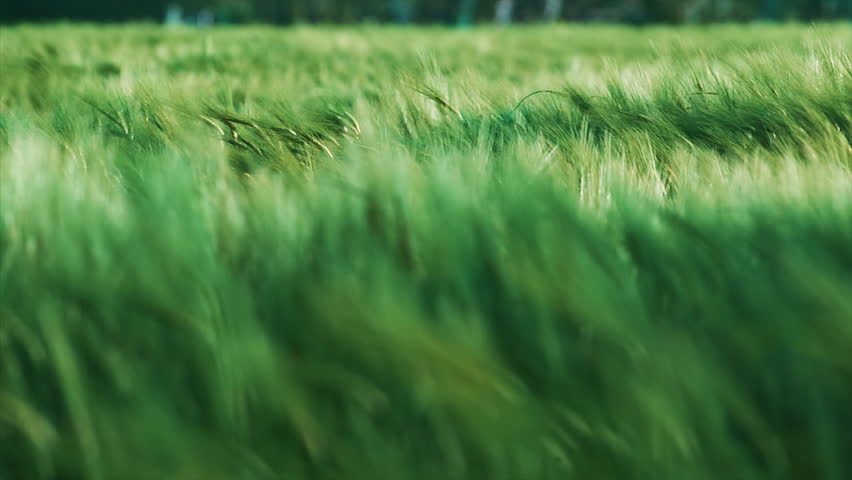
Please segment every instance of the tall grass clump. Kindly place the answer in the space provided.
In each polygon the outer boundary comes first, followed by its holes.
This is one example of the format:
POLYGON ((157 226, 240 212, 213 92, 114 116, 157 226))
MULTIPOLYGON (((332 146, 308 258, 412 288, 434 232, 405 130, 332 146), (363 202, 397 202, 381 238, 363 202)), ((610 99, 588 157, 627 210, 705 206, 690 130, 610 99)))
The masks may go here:
POLYGON ((155 27, 19 26, 0 30, 0 435, 0 479, 542 479, 587 478, 696 479, 847 479, 852 472, 852 174, 852 64, 848 52, 849 24, 816 26, 728 26, 636 29, 606 26, 485 27, 461 32, 436 28, 322 27, 161 30, 155 27))

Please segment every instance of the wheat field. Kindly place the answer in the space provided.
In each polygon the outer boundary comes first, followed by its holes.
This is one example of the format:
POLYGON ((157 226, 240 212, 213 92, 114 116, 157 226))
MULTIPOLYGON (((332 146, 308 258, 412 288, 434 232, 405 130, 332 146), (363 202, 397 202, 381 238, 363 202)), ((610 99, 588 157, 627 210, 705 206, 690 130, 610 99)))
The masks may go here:
POLYGON ((0 479, 507 479, 852 479, 852 126, 852 25, 735 25, 633 28, 603 25, 484 27, 461 31, 437 27, 254 27, 168 30, 154 26, 17 26, 0 29, 0 479))

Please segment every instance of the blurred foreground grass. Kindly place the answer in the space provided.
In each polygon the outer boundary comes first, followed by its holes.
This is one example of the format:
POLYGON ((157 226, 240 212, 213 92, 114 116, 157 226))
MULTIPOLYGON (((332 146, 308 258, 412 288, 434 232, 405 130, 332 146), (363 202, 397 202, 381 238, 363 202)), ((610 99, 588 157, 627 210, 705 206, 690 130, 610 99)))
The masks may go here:
POLYGON ((505 29, 257 28, 165 31, 154 27, 24 26, 0 29, 0 478, 91 479, 595 479, 852 479, 852 93, 849 24, 820 26, 723 26, 695 28, 533 27, 505 29))

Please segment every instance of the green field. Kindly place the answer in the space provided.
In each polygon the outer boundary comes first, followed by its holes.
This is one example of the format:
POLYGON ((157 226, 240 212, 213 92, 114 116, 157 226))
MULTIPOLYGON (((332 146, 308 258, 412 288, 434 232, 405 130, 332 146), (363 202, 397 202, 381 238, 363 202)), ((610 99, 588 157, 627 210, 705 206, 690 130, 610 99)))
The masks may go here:
POLYGON ((755 25, 636 29, 612 26, 539 26, 473 29, 356 27, 228 28, 205 30, 61 25, 3 27, 0 31, 0 479, 351 480, 465 479, 846 480, 852 473, 852 25, 755 25))

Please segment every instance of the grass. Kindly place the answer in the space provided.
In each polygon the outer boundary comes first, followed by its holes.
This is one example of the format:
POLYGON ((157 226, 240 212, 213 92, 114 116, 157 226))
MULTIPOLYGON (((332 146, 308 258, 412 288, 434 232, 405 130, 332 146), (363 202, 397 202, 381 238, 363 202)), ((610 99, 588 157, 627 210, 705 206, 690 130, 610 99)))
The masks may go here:
POLYGON ((481 28, 461 32, 438 28, 323 27, 163 30, 156 27, 20 26, 0 29, 0 457, 0 479, 565 479, 846 479, 852 473, 852 189, 852 62, 848 53, 849 24, 629 29, 611 26, 481 28))

